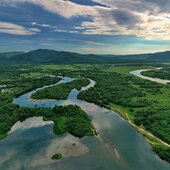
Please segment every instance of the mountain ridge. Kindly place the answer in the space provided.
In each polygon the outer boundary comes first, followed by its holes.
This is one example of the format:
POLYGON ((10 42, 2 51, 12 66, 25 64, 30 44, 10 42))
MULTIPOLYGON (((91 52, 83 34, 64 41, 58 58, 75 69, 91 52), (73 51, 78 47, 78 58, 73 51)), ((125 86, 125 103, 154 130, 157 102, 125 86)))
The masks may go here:
POLYGON ((51 64, 49 63, 58 64, 110 64, 128 62, 170 62, 170 51, 159 52, 155 53, 142 54, 124 55, 113 55, 107 54, 107 55, 87 54, 81 54, 72 52, 60 51, 45 49, 39 49, 31 51, 25 53, 19 52, 14 52, 0 53, 0 63, 14 63, 25 64, 29 63, 30 65, 31 63, 38 64, 46 64, 44 63, 51 64))

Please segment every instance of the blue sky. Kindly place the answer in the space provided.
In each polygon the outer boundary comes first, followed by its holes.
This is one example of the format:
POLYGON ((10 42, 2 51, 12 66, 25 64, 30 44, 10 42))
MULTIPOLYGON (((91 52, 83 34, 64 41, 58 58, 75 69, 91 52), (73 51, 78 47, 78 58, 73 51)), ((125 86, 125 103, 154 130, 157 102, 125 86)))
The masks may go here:
POLYGON ((0 52, 9 51, 28 51, 40 48, 79 52, 80 53, 114 54, 125 54, 144 53, 170 50, 170 0, 0 0, 0 52))

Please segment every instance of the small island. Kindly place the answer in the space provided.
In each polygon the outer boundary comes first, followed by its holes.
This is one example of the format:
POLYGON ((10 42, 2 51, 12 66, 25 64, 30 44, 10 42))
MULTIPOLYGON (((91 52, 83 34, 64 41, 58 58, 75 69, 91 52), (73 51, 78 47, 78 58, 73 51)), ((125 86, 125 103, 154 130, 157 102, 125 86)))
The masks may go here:
POLYGON ((52 155, 51 159, 54 160, 58 160, 62 158, 64 156, 60 153, 55 153, 57 154, 52 155))

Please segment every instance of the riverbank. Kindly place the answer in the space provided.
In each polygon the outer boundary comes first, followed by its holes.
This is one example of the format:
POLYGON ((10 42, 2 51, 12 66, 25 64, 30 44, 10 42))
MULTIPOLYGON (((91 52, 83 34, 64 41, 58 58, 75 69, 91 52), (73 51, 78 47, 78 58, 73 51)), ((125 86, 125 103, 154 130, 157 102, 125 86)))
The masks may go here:
POLYGON ((161 79, 167 81, 168 84, 170 84, 170 67, 169 66, 165 66, 165 67, 152 70, 151 70, 144 72, 140 73, 145 76, 154 78, 159 79, 161 79))
POLYGON ((144 138, 152 145, 156 145, 160 144, 166 146, 166 147, 170 147, 170 144, 167 143, 163 141, 149 132, 145 129, 143 129, 145 128, 140 126, 135 125, 133 121, 127 113, 117 108, 113 108, 113 106, 111 109, 120 115, 126 120, 127 120, 127 122, 131 125, 142 135, 143 135, 144 138), (154 140, 155 142, 152 141, 154 140))

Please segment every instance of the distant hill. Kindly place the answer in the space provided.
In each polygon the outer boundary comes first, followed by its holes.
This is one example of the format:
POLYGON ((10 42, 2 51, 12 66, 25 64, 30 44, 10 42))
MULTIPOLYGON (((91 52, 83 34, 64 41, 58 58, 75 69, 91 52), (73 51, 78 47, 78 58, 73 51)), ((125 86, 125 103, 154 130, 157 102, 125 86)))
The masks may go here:
POLYGON ((148 57, 148 60, 153 60, 159 62, 170 62, 170 51, 164 51, 166 52, 161 52, 153 54, 150 54, 152 55, 148 57))
POLYGON ((157 53, 146 54, 134 55, 103 55, 85 54, 81 54, 68 52, 51 50, 45 49, 40 49, 32 51, 31 51, 27 53, 16 52, 6 53, 0 53, 0 63, 14 63, 23 64, 28 63, 39 64, 43 64, 47 63, 47 64, 51 63, 56 64, 108 64, 119 63, 123 63, 128 62, 126 63, 139 62, 170 62, 170 51, 163 52, 157 53))
POLYGON ((24 54, 23 52, 3 52, 5 53, 0 53, 0 58, 9 58, 13 57, 17 55, 24 54))
POLYGON ((3 52, 5 53, 0 53, 0 63, 3 62, 8 62, 10 58, 15 57, 13 56, 17 56, 25 53, 21 52, 3 52))

